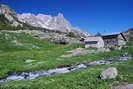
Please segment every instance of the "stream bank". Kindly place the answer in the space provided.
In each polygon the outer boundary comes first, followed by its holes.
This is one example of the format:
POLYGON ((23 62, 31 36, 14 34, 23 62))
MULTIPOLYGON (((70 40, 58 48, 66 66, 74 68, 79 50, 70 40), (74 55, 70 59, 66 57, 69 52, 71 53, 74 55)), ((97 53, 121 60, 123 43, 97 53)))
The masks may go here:
POLYGON ((0 82, 0 83, 16 80, 27 80, 34 79, 38 77, 50 75, 61 74, 69 72, 83 68, 91 67, 92 66, 106 64, 110 64, 118 62, 127 60, 133 58, 133 56, 129 55, 125 55, 127 56, 121 56, 116 58, 112 58, 101 60, 91 62, 78 64, 79 65, 72 65, 68 67, 55 68, 55 69, 44 70, 32 72, 27 72, 15 73, 17 72, 13 73, 5 78, 1 79, 0 82))

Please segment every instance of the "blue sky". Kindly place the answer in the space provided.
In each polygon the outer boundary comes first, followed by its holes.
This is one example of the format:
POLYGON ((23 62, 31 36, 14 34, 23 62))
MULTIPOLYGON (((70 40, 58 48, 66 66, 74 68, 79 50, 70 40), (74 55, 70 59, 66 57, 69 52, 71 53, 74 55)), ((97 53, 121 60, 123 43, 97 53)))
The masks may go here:
POLYGON ((45 14, 56 15, 60 12, 64 14, 65 18, 69 20, 72 24, 73 25, 80 28, 85 30, 89 32, 95 33, 99 32, 104 33, 125 31, 126 30, 129 28, 133 27, 133 0, 0 0, 1 5, 2 4, 6 4, 13 8, 18 12, 16 13, 32 13, 36 14, 40 13, 45 14))

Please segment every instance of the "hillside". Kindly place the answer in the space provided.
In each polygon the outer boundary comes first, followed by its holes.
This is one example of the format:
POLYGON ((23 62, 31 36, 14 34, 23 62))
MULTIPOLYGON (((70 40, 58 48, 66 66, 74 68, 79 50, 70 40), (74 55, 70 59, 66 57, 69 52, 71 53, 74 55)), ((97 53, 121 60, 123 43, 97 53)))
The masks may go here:
MULTIPOLYGON (((121 47, 123 48, 118 50, 112 49, 114 50, 108 50, 104 48, 97 48, 93 47, 85 48, 85 43, 80 41, 81 34, 76 36, 75 31, 65 32, 59 31, 62 29, 66 31, 63 26, 60 30, 56 30, 47 28, 43 28, 40 26, 32 26, 31 24, 27 24, 27 22, 19 21, 14 10, 5 5, 0 5, 0 89, 117 89, 117 87, 133 83, 133 65, 132 67, 133 61, 133 30, 132 28, 125 32, 124 33, 128 41, 126 46, 121 47), (116 70, 106 70, 112 68, 116 70)), ((60 14, 59 16, 50 18, 60 18, 60 14)), ((57 21, 53 20, 55 24, 57 21)), ((64 23, 67 20, 63 20, 64 23)), ((51 21, 51 25, 53 24, 51 21)), ((45 15, 40 15, 43 16, 45 15)))
MULTIPOLYGON (((5 31, 1 31, 3 32, 0 32, 0 61, 0 71, 1 69, 0 75, 0 79, 2 79, 11 74, 17 74, 18 75, 24 72, 32 72, 37 71, 35 73, 40 70, 46 70, 55 68, 66 67, 79 64, 81 63, 85 63, 93 61, 104 60, 110 58, 115 58, 125 54, 128 52, 128 54, 132 54, 132 47, 121 49, 123 50, 116 50, 109 52, 99 52, 91 54, 91 53, 74 56, 67 58, 61 56, 71 54, 71 52, 69 52, 78 48, 83 48, 84 50, 84 44, 77 44, 63 45, 59 45, 34 37, 30 34, 23 32, 5 31)), ((108 89, 126 82, 131 83, 133 78, 131 77, 132 71, 128 70, 129 68, 132 69, 132 60, 126 60, 128 61, 117 62, 113 64, 104 65, 100 65, 89 67, 88 67, 84 69, 83 70, 81 65, 81 69, 73 71, 68 73, 62 74, 53 75, 45 76, 41 76, 31 80, 21 80, 9 81, 4 83, 0 83, 0 89, 22 89, 26 88, 31 89, 50 89, 54 86, 56 87, 53 89, 59 89, 63 87, 64 88, 69 89, 77 87, 77 89, 91 88, 94 89, 108 89), (110 80, 106 80, 104 81, 98 78, 100 72, 109 67, 114 67, 118 68, 120 73, 118 77, 115 79, 110 80), (129 73, 129 76, 125 75, 129 73), (62 84, 62 86, 59 85, 62 84), (39 83, 34 83, 37 82, 39 83), (117 84, 115 83, 118 82, 117 84)), ((92 49, 85 49, 91 51, 92 49)), ((15 79, 15 77, 12 78, 15 79)))
POLYGON ((57 46, 57 47, 59 46, 53 43, 51 43, 45 40, 40 40, 36 38, 32 38, 34 37, 30 35, 23 32, 22 33, 18 33, 0 32, 0 52, 4 52, 21 51, 28 50, 26 51, 30 50, 34 50, 32 49, 38 50, 42 49, 43 50, 48 49, 52 48, 51 49, 57 46))
POLYGON ((15 30, 28 29, 32 30, 35 29, 42 29, 40 28, 35 27, 22 23, 21 21, 20 24, 22 25, 16 25, 18 26, 13 25, 13 22, 8 20, 5 16, 4 14, 0 14, 0 30, 15 30))

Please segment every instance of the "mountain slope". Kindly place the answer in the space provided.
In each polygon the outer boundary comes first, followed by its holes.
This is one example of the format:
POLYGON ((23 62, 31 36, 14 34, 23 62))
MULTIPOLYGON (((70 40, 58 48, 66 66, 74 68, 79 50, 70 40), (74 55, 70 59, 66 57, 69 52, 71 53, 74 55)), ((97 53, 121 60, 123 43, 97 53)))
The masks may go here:
POLYGON ((0 52, 8 52, 12 51, 10 52, 17 51, 21 51, 28 50, 26 51, 35 50, 40 50, 44 49, 42 50, 51 49, 59 46, 53 43, 45 40, 38 39, 27 33, 21 32, 22 33, 12 32, 14 31, 10 32, 4 32, 0 31, 0 52))
POLYGON ((53 16, 41 14, 36 15, 29 13, 25 13, 23 14, 19 14, 17 15, 19 20, 25 23, 27 23, 31 25, 36 27, 40 27, 52 30, 55 30, 63 32, 73 32, 77 35, 82 36, 80 37, 85 36, 91 35, 87 33, 88 32, 83 31, 78 28, 74 27, 70 24, 70 22, 65 19, 63 14, 59 13, 58 16, 53 16))
POLYGON ((18 20, 16 14, 16 12, 12 9, 10 8, 6 5, 1 4, 0 7, 0 14, 3 14, 5 18, 9 21, 12 26, 15 26, 22 25, 18 20))
POLYGON ((15 30, 28 29, 32 30, 33 29, 40 29, 36 27, 34 27, 32 26, 24 23, 18 20, 15 10, 14 10, 6 5, 0 4, 0 30, 15 30))
POLYGON ((70 24, 70 22, 65 19, 63 14, 59 13, 58 16, 53 16, 41 14, 36 15, 28 13, 29 14, 16 14, 15 10, 14 10, 6 5, 1 4, 0 7, 0 29, 3 30, 19 30, 23 29, 36 30, 43 30, 48 31, 48 30, 50 31, 67 33, 67 34, 71 32, 75 34, 76 37, 85 37, 91 34, 86 33, 88 32, 83 31, 78 28, 74 27, 70 24))

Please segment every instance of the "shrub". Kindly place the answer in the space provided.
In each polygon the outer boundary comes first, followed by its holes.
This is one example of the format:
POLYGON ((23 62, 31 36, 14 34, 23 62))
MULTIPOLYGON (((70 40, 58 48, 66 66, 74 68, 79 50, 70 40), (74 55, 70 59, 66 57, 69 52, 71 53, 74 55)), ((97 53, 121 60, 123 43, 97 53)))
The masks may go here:
POLYGON ((68 34, 67 32, 67 36, 72 37, 76 37, 76 36, 73 32, 69 32, 68 34))
POLYGON ((131 47, 133 44, 133 28, 132 28, 128 30, 129 34, 129 39, 128 43, 131 47))

